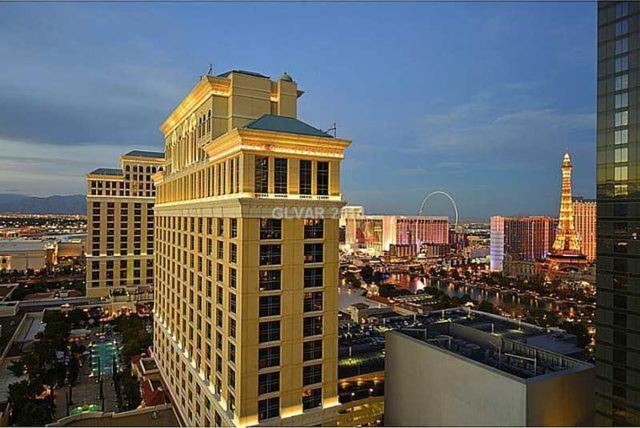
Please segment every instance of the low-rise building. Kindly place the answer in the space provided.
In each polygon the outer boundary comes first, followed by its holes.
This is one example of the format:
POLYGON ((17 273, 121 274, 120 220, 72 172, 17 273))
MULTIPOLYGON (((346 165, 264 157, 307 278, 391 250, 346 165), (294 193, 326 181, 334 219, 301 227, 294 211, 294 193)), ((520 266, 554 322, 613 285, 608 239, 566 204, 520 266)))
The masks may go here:
POLYGON ((522 329, 522 333, 505 327, 499 317, 494 319, 482 313, 469 312, 469 316, 452 319, 444 312, 441 321, 414 328, 403 328, 387 332, 385 344, 385 425, 394 426, 591 426, 594 410, 594 365, 527 343, 531 338, 537 345, 555 348, 562 344, 549 335, 547 341, 535 340, 536 335, 519 340, 518 335, 526 336, 528 327, 522 329))
POLYGON ((0 271, 26 271, 28 270, 39 271, 54 263, 55 244, 45 242, 41 240, 13 239, 2 239, 0 242, 0 271))

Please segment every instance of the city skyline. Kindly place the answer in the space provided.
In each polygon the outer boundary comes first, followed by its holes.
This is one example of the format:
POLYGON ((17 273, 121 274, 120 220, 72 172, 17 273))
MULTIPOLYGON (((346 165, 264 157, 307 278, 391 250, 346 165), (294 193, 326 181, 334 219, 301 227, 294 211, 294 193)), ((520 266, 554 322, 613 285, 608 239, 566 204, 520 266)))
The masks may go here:
MULTIPOLYGON (((0 92, 3 108, 0 123, 0 141, 5 151, 0 157, 0 193, 21 193, 39 195, 83 193, 81 178, 86 171, 103 165, 102 159, 116 159, 118 154, 135 148, 158 150, 162 145, 158 127, 181 94, 188 92, 212 62, 215 74, 239 67, 276 77, 287 70, 306 93, 300 100, 300 118, 327 130, 336 121, 338 136, 347 135, 355 142, 345 162, 344 193, 349 205, 365 204, 368 212, 414 214, 422 197, 432 190, 444 190, 453 195, 460 207, 461 218, 487 218, 491 215, 557 215, 558 187, 558 156, 568 148, 575 163, 574 195, 594 197, 595 145, 595 7, 591 4, 535 4, 473 5, 470 9, 441 4, 414 5, 421 13, 406 5, 386 5, 376 9, 361 5, 306 5, 291 6, 257 5, 251 14, 242 5, 162 6, 2 5, 1 34, 7 42, 0 49, 11 65, 0 72, 6 84, 0 92), (231 19, 216 24, 217 30, 199 27, 207 14, 223 13, 231 19), (293 27, 269 28, 270 21, 295 20, 293 27), (256 29, 249 34, 232 30, 239 16, 244 18, 236 30, 256 29), (325 16, 332 16, 329 29, 318 26, 325 16), (254 35, 269 30, 271 37, 262 40, 254 35), (374 31, 388 24, 399 31, 374 31), (520 197, 524 194, 537 194, 536 200, 520 197), (225 32, 224 43, 212 43, 225 32), (71 19, 77 26, 64 26, 71 19), (108 44, 104 51, 94 46, 108 44)), ((434 199, 430 215, 449 214, 448 203, 434 199)))

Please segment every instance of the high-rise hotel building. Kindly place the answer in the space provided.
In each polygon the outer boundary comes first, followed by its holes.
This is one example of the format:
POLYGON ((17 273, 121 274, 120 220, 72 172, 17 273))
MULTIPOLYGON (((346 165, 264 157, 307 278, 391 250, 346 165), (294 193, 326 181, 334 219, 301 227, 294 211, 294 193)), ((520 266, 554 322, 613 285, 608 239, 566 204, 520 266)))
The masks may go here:
POLYGON ((183 423, 190 426, 323 425, 334 420, 339 404, 337 395, 338 225, 342 199, 340 191, 340 163, 349 141, 337 139, 296 119, 298 98, 303 94, 286 73, 276 81, 254 72, 233 71, 216 76, 205 75, 160 127, 166 141, 166 169, 154 176, 158 194, 155 209, 156 232, 154 356, 183 423))
POLYGON ((85 247, 86 263, 86 288, 88 297, 107 297, 113 294, 116 289, 118 293, 133 291, 141 286, 153 287, 154 213, 155 190, 151 176, 163 167, 164 153, 135 150, 120 156, 120 169, 108 168, 98 168, 87 175, 87 239, 85 247))
POLYGON ((640 425, 640 169, 639 110, 640 97, 640 2, 598 2, 597 124, 597 225, 596 268, 597 272, 596 363, 597 368, 596 387, 596 425, 640 425))

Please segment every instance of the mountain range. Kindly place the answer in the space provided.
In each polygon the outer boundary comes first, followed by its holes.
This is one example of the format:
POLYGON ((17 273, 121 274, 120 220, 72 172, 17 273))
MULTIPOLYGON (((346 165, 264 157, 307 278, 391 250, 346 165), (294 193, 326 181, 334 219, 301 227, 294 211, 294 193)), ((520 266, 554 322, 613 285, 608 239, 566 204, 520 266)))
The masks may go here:
POLYGON ((0 194, 0 213, 46 214, 86 214, 86 195, 66 195, 62 196, 58 195, 43 197, 38 197, 19 194, 0 194))

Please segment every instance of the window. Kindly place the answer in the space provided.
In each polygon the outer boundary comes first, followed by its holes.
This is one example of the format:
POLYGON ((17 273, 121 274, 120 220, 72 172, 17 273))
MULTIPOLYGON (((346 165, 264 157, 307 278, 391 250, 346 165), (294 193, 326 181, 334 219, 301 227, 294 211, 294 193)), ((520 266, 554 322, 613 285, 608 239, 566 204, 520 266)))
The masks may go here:
POLYGON ((219 218, 217 221, 217 227, 218 237, 223 237, 224 235, 224 220, 223 218, 219 218))
POLYGON ((276 316, 280 315, 281 296, 261 296, 259 299, 259 316, 261 317, 276 316))
POLYGON ((223 305, 224 292, 222 287, 218 286, 217 289, 217 303, 221 305, 223 305))
POLYGON ((628 70, 628 56, 622 56, 624 57, 616 58, 615 61, 615 71, 616 73, 626 71, 628 70))
POLYGON ((258 382, 259 386, 258 391, 259 395, 275 392, 279 392, 279 372, 260 374, 258 378, 258 382))
POLYGON ((303 333, 304 337, 314 336, 322 334, 322 316, 317 316, 313 317, 307 317, 303 319, 303 333))
POLYGON ((615 151, 615 162, 618 163, 623 162, 627 162, 628 160, 628 149, 626 148, 616 148, 615 151))
POLYGON ((312 162, 308 160, 300 160, 300 180, 299 187, 300 185, 299 194, 310 195, 312 191, 312 162))
POLYGON ((279 399, 280 398, 276 397, 258 401, 258 420, 261 421, 265 419, 274 418, 279 416, 279 399))
POLYGON ((319 263, 323 261, 323 244, 319 243, 315 244, 304 244, 304 263, 319 263))
POLYGON ((629 195, 628 194, 628 185, 626 184, 615 184, 614 187, 614 196, 620 197, 629 195))
POLYGON ((222 241, 219 241, 217 244, 217 259, 222 260, 223 260, 224 256, 224 245, 222 241))
POLYGON ((277 265, 281 264, 281 245, 260 245, 260 266, 271 265, 277 265))
MULTIPOLYGON (((223 265, 220 263, 218 263, 217 266, 217 274, 216 272, 218 282, 223 282, 223 265)), ((221 248, 221 245, 220 246, 221 248)))
POLYGON ((615 363, 626 364, 627 360, 627 356, 626 352, 618 349, 613 349, 613 360, 615 363))
POLYGON ((236 320, 230 317, 229 316, 228 322, 229 320, 229 336, 232 338, 236 338, 236 320))
POLYGON ((320 268, 304 268, 304 287, 323 287, 323 268, 319 267, 320 268))
POLYGON ((233 243, 231 243, 229 244, 229 248, 230 254, 229 259, 231 263, 237 263, 237 244, 233 243))
POLYGON ((231 229, 230 236, 232 238, 236 238, 238 233, 238 222, 236 218, 232 218, 230 221, 231 225, 231 229))
POLYGON ((235 372, 233 369, 229 368, 228 373, 228 383, 230 388, 235 389, 235 372))
POLYGON ((315 389, 305 390, 303 392, 303 410, 307 410, 315 408, 320 407, 322 403, 322 388, 316 388, 315 389))
POLYGON ((317 162, 317 195, 328 195, 329 183, 329 166, 328 162, 317 162))
POLYGON ((615 25, 615 35, 616 37, 620 36, 629 32, 629 24, 628 20, 624 20, 617 22, 615 25))
POLYGON ((619 327, 626 328, 627 326, 627 318, 626 314, 620 313, 614 313, 613 324, 614 326, 619 327))
POLYGON ((625 53, 629 51, 628 44, 629 40, 628 38, 624 38, 622 39, 616 40, 614 46, 614 54, 616 55, 625 53))
POLYGON ((322 340, 313 340, 315 341, 303 342, 303 361, 309 361, 323 358, 322 357, 322 340))
POLYGON ((628 286, 628 278, 623 276, 614 276, 613 279, 613 285, 615 290, 626 290, 628 286))
POLYGON ((237 286, 237 272, 235 268, 229 268, 229 287, 235 289, 237 286))
POLYGON ((619 130, 615 131, 614 136, 614 140, 616 145, 621 144, 627 144, 628 142, 628 130, 626 129, 621 129, 623 130, 619 130))
POLYGON ((265 219, 260 220, 260 240, 282 239, 282 223, 281 219, 265 219))
POLYGON ((617 127, 624 126, 628 125, 628 111, 624 111, 616 112, 615 115, 614 125, 617 127))
POLYGON ((229 393, 228 398, 228 406, 230 411, 234 413, 235 411, 235 398, 233 394, 229 393))
POLYGON ((235 345, 233 343, 229 342, 228 345, 228 358, 230 362, 235 363, 236 359, 235 360, 236 349, 235 345))
POLYGON ((268 322, 261 322, 259 325, 259 343, 271 342, 280 340, 280 321, 270 321, 268 322))
POLYGON ((268 178, 269 174, 268 161, 268 157, 261 157, 257 156, 255 160, 255 193, 268 193, 268 178))
POLYGON ((616 76, 615 79, 615 91, 625 90, 628 89, 628 74, 622 74, 624 75, 616 76))
POLYGON ((626 93, 616 94, 615 97, 615 108, 626 108, 628 105, 628 93, 624 92, 626 93))
POLYGON ((613 367, 613 379, 618 382, 626 383, 627 379, 626 372, 626 370, 622 368, 613 367))
POLYGON ((233 293, 229 293, 229 310, 230 312, 235 314, 236 312, 236 302, 237 298, 235 294, 233 293))
POLYGON ((626 2, 621 2, 617 4, 616 3, 615 16, 616 18, 620 18, 625 16, 629 14, 629 3, 625 1, 626 2))
POLYGON ((259 349, 259 369, 271 367, 279 366, 280 362, 280 347, 276 346, 272 346, 274 347, 262 348, 259 349))
POLYGON ((614 308, 619 308, 626 309, 627 307, 627 296, 623 295, 614 295, 613 298, 613 304, 614 308))
POLYGON ((323 219, 304 219, 304 239, 319 239, 323 238, 323 219))
POLYGON ((322 364, 312 365, 303 367, 303 385, 308 385, 317 384, 322 382, 322 364))
POLYGON ((279 194, 287 194, 287 159, 281 158, 276 158, 274 161, 274 193, 279 194))
POLYGON ((628 179, 628 167, 626 166, 619 166, 621 167, 616 166, 614 169, 614 179, 617 181, 624 181, 628 179))
POLYGON ((280 290, 281 286, 281 270, 263 270, 259 272, 259 287, 260 291, 271 291, 280 290))
POLYGON ((619 258, 614 258, 613 263, 613 267, 614 271, 621 272, 627 272, 627 267, 628 269, 627 263, 627 259, 619 258))
POLYGON ((323 292, 305 292, 304 295, 304 306, 303 308, 304 312, 321 311, 323 306, 323 292))

